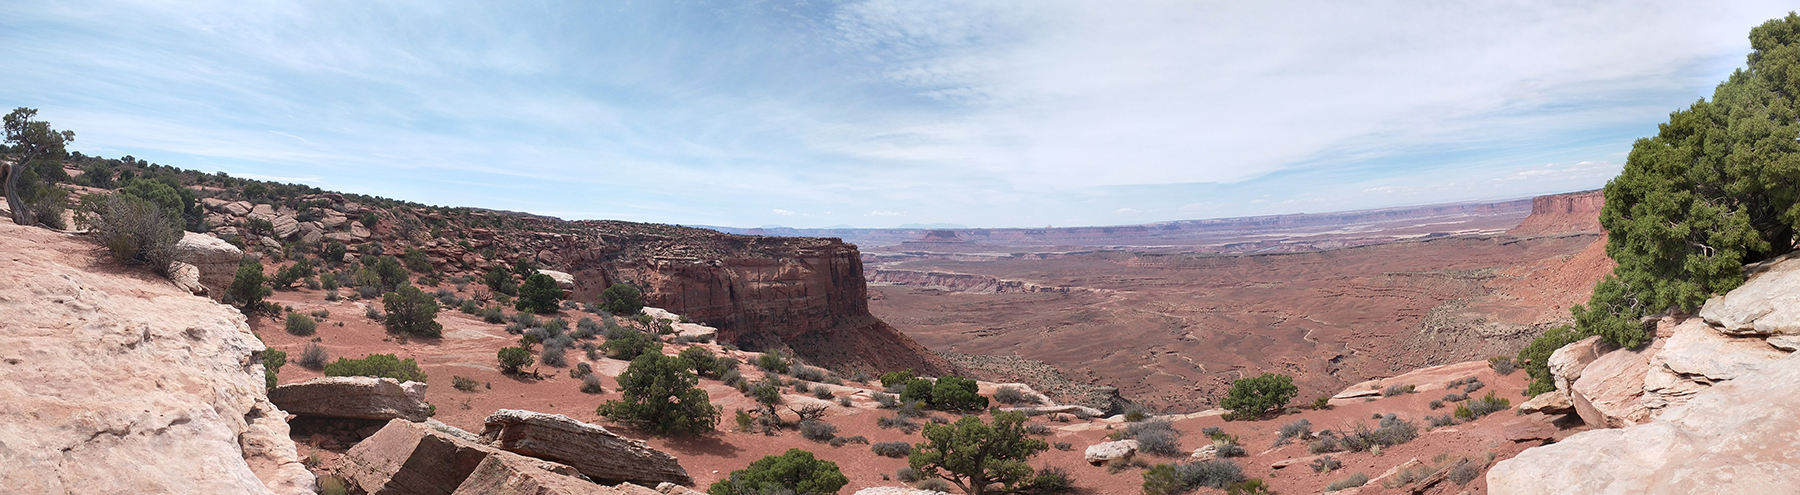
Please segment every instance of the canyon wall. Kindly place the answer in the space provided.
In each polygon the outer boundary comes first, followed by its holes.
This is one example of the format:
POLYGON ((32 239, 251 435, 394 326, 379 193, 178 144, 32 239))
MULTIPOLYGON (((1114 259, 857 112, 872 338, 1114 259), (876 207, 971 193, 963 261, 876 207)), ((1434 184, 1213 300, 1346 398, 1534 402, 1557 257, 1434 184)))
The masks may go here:
POLYGON ((1001 279, 985 275, 930 271, 904 270, 873 268, 865 268, 864 277, 869 283, 899 285, 927 288, 932 288, 954 292, 964 292, 985 294, 1004 293, 1066 293, 1072 290, 1087 290, 1082 288, 1045 286, 1023 281, 1001 279))
POLYGON ((1599 222, 1599 213, 1604 203, 1604 195, 1602 190, 1587 191, 1534 197, 1531 202, 1531 214, 1518 225, 1507 233, 1514 235, 1537 235, 1573 233, 1577 232, 1596 233, 1605 231, 1599 222))

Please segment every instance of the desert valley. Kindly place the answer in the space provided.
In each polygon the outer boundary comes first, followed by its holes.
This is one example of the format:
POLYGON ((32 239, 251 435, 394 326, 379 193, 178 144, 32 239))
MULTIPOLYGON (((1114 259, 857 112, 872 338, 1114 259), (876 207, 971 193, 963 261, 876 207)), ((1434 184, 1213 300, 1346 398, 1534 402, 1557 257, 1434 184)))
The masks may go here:
MULTIPOLYGON (((23 106, 6 115, 0 167, 6 198, 0 221, 0 494, 544 495, 1353 494, 1795 493, 1800 457, 1789 439, 1800 423, 1800 119, 1800 15, 1789 13, 1752 29, 1749 61, 1706 98, 1674 113, 1599 182, 1519 197, 1331 211, 1045 228, 700 226, 443 205, 316 187, 317 180, 231 174, 75 151, 75 133, 23 106)), ((655 204, 704 200, 705 174, 682 170, 695 189, 658 175, 655 204)), ((774 207, 769 214, 802 220, 814 214, 774 207)), ((627 197, 629 186, 577 192, 627 197)), ((1560 174, 1552 165, 1507 180, 1560 174)), ((1264 186, 1233 176, 1220 188, 1264 186)), ((903 217, 906 211, 873 210, 865 218, 903 217)))

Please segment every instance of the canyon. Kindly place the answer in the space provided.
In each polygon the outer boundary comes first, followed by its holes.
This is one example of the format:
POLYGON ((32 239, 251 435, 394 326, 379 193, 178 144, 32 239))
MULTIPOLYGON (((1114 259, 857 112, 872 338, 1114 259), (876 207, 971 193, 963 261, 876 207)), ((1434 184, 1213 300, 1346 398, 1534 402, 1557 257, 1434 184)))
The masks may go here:
MULTIPOLYGON (((1397 228, 1342 228, 1330 236, 1318 234, 1316 222, 1288 220, 1305 229, 1298 244, 1278 235, 1261 242, 1286 248, 1254 252, 1171 252, 1168 246, 1113 248, 1089 245, 1037 250, 1030 246, 953 243, 936 252, 921 241, 865 249, 873 313, 929 348, 992 380, 1023 381, 1051 391, 1066 383, 1091 396, 1091 387, 1114 386, 1125 400, 1175 412, 1210 408, 1234 379, 1263 372, 1293 374, 1305 397, 1327 394, 1357 382, 1417 368, 1512 354, 1547 327, 1570 323, 1568 307, 1585 302, 1589 289, 1612 268, 1597 219, 1601 199, 1598 190, 1487 205, 1415 209, 1413 219, 1389 210, 1360 219, 1397 228), (1440 223, 1447 212, 1462 216, 1469 223, 1440 223), (1528 215, 1516 215, 1519 205, 1529 206, 1528 215)), ((1236 230, 1263 220, 1235 219, 1212 221, 1236 230)), ((1215 251, 1253 247, 1233 240, 1208 247, 1215 251)), ((1061 397, 1094 405, 1089 397, 1061 397)), ((1235 240, 1253 234, 1231 229, 1235 240)))

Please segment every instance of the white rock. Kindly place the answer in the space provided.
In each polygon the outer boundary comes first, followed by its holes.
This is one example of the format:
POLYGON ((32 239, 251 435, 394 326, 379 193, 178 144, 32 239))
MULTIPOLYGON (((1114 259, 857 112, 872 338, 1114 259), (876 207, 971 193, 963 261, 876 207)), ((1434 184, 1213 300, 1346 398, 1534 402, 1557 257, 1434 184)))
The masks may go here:
POLYGON ((1700 318, 1690 318, 1675 327, 1674 333, 1650 361, 1645 381, 1644 405, 1653 416, 1665 409, 1685 404, 1689 398, 1715 383, 1734 379, 1782 357, 1787 354, 1769 346, 1762 338, 1735 338, 1721 335, 1700 318))
POLYGON ((1613 348, 1601 342, 1599 336, 1593 336, 1564 346, 1553 352, 1545 364, 1553 376, 1556 388, 1566 392, 1570 390, 1569 385, 1578 379, 1585 367, 1596 360, 1603 354, 1609 351, 1613 348))
POLYGON ((1746 267, 1748 271, 1757 272, 1741 286, 1722 296, 1716 296, 1706 302, 1699 313, 1708 323, 1720 328, 1723 333, 1737 335, 1800 334, 1800 260, 1793 255, 1788 255, 1756 266, 1746 267))
POLYGON ((1108 461, 1116 459, 1128 459, 1135 455, 1138 445, 1137 440, 1121 440, 1091 445, 1085 450, 1084 459, 1092 465, 1101 465, 1108 461))

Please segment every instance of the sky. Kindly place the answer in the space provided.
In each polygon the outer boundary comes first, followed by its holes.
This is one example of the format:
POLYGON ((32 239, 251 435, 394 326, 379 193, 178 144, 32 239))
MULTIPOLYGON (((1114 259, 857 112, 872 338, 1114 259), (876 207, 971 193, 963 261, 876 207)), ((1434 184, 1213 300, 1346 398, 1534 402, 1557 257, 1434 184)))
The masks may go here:
POLYGON ((613 219, 690 225, 876 228, 925 224, 1002 227, 1107 225, 1514 198, 1599 188, 1622 168, 1633 140, 1653 134, 1669 113, 1694 103, 1746 61, 1749 29, 1794 8, 1775 1, 1318 2, 902 0, 761 2, 649 1, 374 2, 370 1, 0 2, 0 107, 32 107, 56 128, 75 131, 74 151, 433 204, 524 211, 573 219, 613 219))

